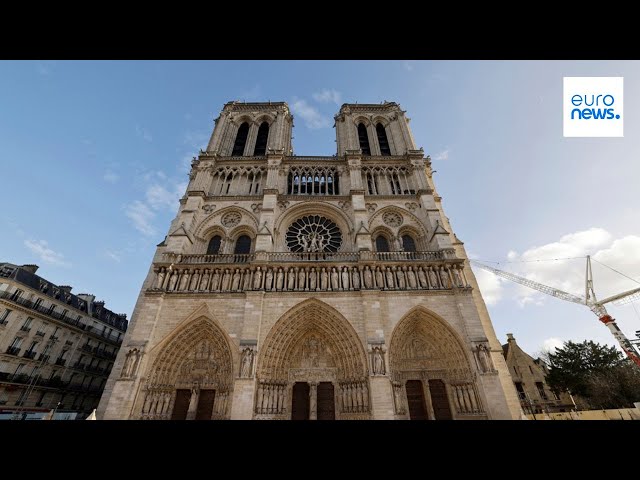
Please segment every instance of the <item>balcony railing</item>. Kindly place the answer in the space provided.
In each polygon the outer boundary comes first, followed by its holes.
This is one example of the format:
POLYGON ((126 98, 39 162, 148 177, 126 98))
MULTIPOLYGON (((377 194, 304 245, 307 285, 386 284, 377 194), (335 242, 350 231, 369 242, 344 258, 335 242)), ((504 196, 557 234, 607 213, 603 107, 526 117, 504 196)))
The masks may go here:
POLYGON ((38 331, 34 334, 37 336, 43 337, 45 336, 45 332, 39 331, 38 331))
POLYGON ((35 351, 26 351, 23 355, 24 358, 32 359, 35 357, 36 353, 35 351))
POLYGON ((55 363, 56 365, 60 366, 64 366, 66 363, 66 359, 64 359, 58 358, 55 363))
POLYGON ((220 254, 216 255, 196 254, 185 254, 165 253, 168 262, 179 264, 224 264, 247 263, 256 261, 261 262, 340 262, 375 261, 402 262, 409 261, 439 261, 456 258, 453 250, 439 250, 437 251, 427 251, 411 252, 405 251, 383 252, 364 251, 360 252, 265 252, 250 254, 220 254))
POLYGON ((45 363, 49 361, 50 355, 48 355, 40 354, 38 358, 39 361, 45 362, 45 363))
MULTIPOLYGON (((121 344, 122 340, 113 335, 103 334, 94 330, 92 326, 88 326, 75 319, 70 318, 63 314, 38 305, 34 302, 21 298, 11 300, 11 294, 8 292, 0 292, 0 299, 8 299, 24 307, 48 316, 72 326, 88 332, 106 339, 117 344, 121 344)), ((32 328, 30 327, 21 327, 21 330, 27 332, 32 328)))
POLYGON ((8 347, 6 351, 7 354, 14 355, 18 355, 21 349, 18 347, 8 347))

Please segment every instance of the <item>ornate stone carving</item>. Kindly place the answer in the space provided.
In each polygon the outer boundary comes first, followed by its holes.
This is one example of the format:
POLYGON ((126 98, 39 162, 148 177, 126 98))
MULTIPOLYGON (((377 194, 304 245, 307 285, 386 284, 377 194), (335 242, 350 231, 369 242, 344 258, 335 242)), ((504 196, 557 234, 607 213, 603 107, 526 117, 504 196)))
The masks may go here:
POLYGON ((127 379, 135 377, 140 361, 142 357, 142 352, 138 348, 134 348, 129 350, 125 356, 125 361, 122 369, 120 379, 127 379))
POLYGON ((313 215, 309 215, 301 218, 292 223, 289 227, 286 234, 286 243, 290 251, 295 252, 337 252, 342 244, 342 234, 338 226, 332 221, 323 216, 313 215))
POLYGON ((240 378, 253 378, 253 371, 254 359, 255 353, 253 347, 246 347, 241 350, 241 357, 240 378))
POLYGON ((281 200, 277 202, 277 204, 278 208, 283 211, 287 209, 290 204, 290 202, 286 200, 281 200))
POLYGON ((391 227, 400 227, 403 223, 403 219, 402 215, 394 211, 386 212, 382 215, 382 219, 385 224, 391 227))
POLYGON ((217 205, 210 204, 206 204, 208 205, 203 205, 202 208, 203 211, 208 214, 212 213, 215 210, 216 206, 217 205))
POLYGON ((370 214, 372 214, 376 211, 377 207, 377 204, 375 203, 366 203, 365 206, 367 210, 370 214))
POLYGON ((373 375, 386 375, 386 370, 384 356, 384 350, 382 346, 372 346, 371 349, 371 359, 372 371, 373 375))
POLYGON ((262 208, 262 204, 260 203, 253 203, 255 204, 251 204, 251 208, 254 213, 256 213, 260 212, 262 208))
POLYGON ((222 216, 221 221, 222 225, 227 228, 233 227, 240 223, 242 216, 238 211, 232 211, 227 213, 222 216))
POLYGON ((338 204, 339 208, 343 210, 343 211, 347 211, 349 210, 351 206, 351 202, 347 201, 339 201, 338 204))
POLYGON ((409 203, 405 203, 405 205, 408 210, 413 213, 419 206, 417 203, 413 202, 407 202, 409 203))
POLYGON ((493 364, 488 346, 486 343, 479 343, 476 347, 474 351, 479 370, 482 373, 489 373, 495 371, 493 364))

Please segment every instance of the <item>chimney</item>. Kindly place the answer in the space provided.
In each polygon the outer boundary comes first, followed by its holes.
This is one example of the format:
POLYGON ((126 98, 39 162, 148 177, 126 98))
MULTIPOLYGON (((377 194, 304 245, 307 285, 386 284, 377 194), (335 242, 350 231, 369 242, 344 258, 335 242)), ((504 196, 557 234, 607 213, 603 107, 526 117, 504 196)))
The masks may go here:
POLYGON ((25 264, 27 265, 22 265, 22 267, 21 268, 33 274, 37 273, 36 272, 39 268, 39 266, 34 264, 25 264))
POLYGON ((514 341, 515 343, 515 339, 512 333, 507 333, 508 342, 509 341, 514 341))
POLYGON ((71 293, 72 287, 67 285, 62 285, 58 287, 60 288, 60 290, 66 293, 71 293))

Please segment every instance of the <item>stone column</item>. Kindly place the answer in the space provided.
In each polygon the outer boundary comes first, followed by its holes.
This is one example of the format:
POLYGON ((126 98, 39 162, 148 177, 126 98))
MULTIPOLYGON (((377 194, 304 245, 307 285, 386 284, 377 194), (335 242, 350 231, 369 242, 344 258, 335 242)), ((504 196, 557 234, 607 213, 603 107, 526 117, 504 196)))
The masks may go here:
POLYGON ((309 382, 310 388, 310 403, 309 420, 317 420, 317 390, 318 382, 309 382))

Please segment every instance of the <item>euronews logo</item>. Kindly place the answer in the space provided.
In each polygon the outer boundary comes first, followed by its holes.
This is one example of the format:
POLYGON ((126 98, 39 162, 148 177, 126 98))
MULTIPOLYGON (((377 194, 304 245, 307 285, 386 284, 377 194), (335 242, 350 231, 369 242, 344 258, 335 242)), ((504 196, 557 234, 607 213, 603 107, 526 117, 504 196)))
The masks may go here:
POLYGON ((565 137, 623 137, 623 77, 564 77, 563 102, 563 129, 565 137))

